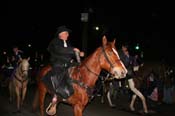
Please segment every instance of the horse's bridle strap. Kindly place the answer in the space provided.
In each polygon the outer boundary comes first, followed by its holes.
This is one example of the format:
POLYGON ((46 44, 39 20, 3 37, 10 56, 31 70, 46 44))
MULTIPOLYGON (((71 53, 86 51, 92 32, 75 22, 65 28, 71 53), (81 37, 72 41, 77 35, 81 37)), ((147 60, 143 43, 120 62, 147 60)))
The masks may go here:
MULTIPOLYGON (((105 51, 104 47, 100 47, 102 48, 102 52, 105 58, 109 64, 112 69, 114 67, 112 63, 110 61, 105 51)), ((99 77, 99 74, 96 73, 90 70, 86 64, 85 63, 85 67, 86 67, 88 71, 92 73, 98 77, 99 77)), ((100 55, 99 56, 100 58, 100 55)), ((120 61, 120 60, 119 59, 119 61, 120 61)))
POLYGON ((24 79, 26 80, 20 80, 19 77, 18 79, 16 75, 14 75, 15 79, 20 82, 22 83, 28 80, 28 78, 24 79))
POLYGON ((98 77, 100 75, 90 70, 86 64, 85 65, 85 66, 89 72, 93 73, 94 75, 98 77))
POLYGON ((110 67, 114 68, 112 67, 114 67, 112 63, 110 61, 105 51, 104 47, 102 47, 102 50, 104 54, 105 58, 110 65, 110 67))

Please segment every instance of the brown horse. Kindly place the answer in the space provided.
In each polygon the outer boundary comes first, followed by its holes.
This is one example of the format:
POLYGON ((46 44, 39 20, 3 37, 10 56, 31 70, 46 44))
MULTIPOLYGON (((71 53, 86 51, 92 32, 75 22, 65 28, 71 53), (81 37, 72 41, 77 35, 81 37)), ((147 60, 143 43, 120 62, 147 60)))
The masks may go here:
POLYGON ((14 91, 16 93, 17 105, 17 109, 19 112, 22 105, 26 95, 28 82, 28 78, 29 64, 29 58, 27 59, 22 59, 19 64, 15 70, 16 71, 12 74, 12 78, 9 82, 9 86, 10 100, 12 100, 13 94, 14 91))
MULTIPOLYGON (((64 101, 61 99, 57 100, 60 102, 65 102, 73 106, 74 116, 81 116, 83 115, 83 111, 89 100, 88 89, 90 89, 94 87, 99 75, 101 70, 103 69, 109 72, 113 75, 114 78, 124 78, 127 72, 127 71, 120 59, 115 46, 115 40, 112 42, 108 42, 105 36, 103 36, 102 41, 102 46, 96 49, 91 55, 84 59, 80 65, 76 67, 72 67, 71 70, 70 76, 76 83, 73 82, 74 94, 64 101)), ((35 100, 34 98, 33 107, 35 111, 37 104, 37 100, 39 100, 40 110, 41 116, 44 116, 44 101, 46 93, 50 91, 51 90, 48 90, 45 84, 41 81, 40 80, 47 72, 51 70, 51 66, 48 65, 42 69, 37 78, 38 80, 38 90, 36 93, 35 100)))

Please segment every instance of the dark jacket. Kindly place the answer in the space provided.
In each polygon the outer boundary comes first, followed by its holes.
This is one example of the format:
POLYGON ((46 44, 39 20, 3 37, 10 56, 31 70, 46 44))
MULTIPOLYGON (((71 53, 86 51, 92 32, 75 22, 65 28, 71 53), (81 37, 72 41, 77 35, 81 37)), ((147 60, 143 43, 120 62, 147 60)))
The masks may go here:
POLYGON ((67 43, 67 47, 64 47, 64 43, 63 40, 62 40, 58 38, 54 38, 49 44, 48 48, 47 49, 51 56, 50 57, 50 61, 51 65, 55 65, 59 64, 61 65, 66 63, 70 63, 70 60, 75 57, 75 55, 73 49, 69 43, 68 41, 67 43))
POLYGON ((122 50, 121 50, 117 53, 119 53, 120 58, 124 64, 127 69, 130 67, 134 66, 133 65, 134 58, 133 58, 130 54, 128 58, 125 54, 124 54, 122 50))
POLYGON ((15 68, 18 64, 20 59, 23 58, 23 52, 18 52, 17 54, 13 53, 12 57, 14 57, 14 60, 12 62, 13 67, 15 68))
POLYGON ((130 54, 129 56, 128 58, 125 54, 124 54, 122 50, 118 50, 120 51, 118 52, 121 60, 127 69, 128 71, 128 75, 133 75, 133 58, 130 54))

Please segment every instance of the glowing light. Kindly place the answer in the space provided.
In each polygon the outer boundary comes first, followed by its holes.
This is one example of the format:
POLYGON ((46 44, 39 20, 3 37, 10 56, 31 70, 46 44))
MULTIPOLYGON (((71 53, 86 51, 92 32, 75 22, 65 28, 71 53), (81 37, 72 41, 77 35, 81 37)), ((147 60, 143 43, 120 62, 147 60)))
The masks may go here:
POLYGON ((7 54, 6 51, 3 51, 3 54, 6 55, 7 54))
POLYGON ((99 28, 98 25, 97 27, 96 25, 95 30, 97 30, 98 32, 99 28))
POLYGON ((31 47, 31 44, 28 44, 28 47, 31 47))
POLYGON ((135 48, 137 50, 141 49, 140 48, 139 45, 136 45, 135 48))

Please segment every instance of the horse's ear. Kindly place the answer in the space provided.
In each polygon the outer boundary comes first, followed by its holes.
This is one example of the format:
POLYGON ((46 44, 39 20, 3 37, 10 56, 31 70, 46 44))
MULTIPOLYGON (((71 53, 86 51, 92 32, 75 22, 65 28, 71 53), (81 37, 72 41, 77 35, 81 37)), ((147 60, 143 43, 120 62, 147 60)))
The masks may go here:
POLYGON ((116 38, 115 37, 112 43, 114 47, 115 46, 116 40, 116 38))
POLYGON ((30 57, 28 57, 27 59, 29 62, 30 58, 30 57))
POLYGON ((102 39, 102 43, 104 47, 107 43, 107 39, 105 35, 104 35, 102 39))

